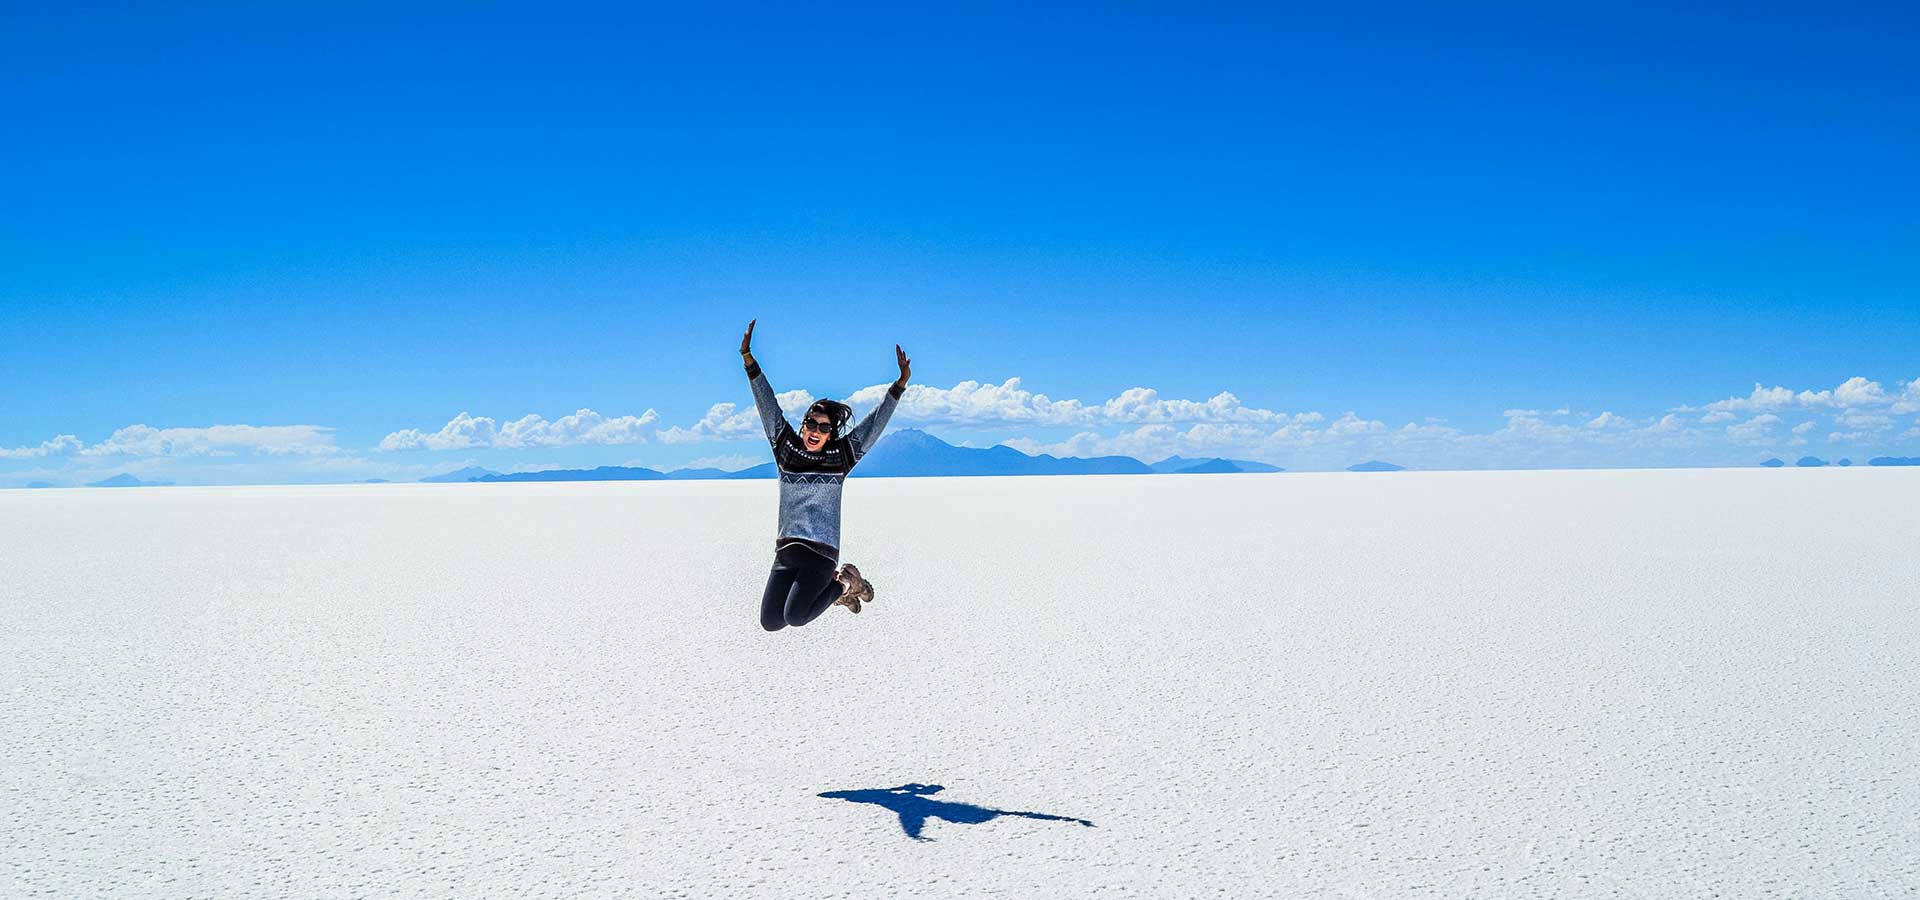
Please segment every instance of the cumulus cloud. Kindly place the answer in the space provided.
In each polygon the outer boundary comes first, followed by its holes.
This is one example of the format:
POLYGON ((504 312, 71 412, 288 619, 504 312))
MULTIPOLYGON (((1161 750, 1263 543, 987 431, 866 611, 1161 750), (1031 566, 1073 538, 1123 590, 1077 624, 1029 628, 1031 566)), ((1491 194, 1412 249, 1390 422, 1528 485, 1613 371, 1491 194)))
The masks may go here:
POLYGON ((1778 415, 1768 413, 1754 416, 1746 421, 1726 427, 1726 433, 1730 440, 1738 444, 1751 445, 1762 445, 1773 439, 1773 429, 1783 421, 1778 415))
MULTIPOLYGON (((1053 401, 1045 395, 1028 391, 1022 387, 1020 378, 1013 377, 998 385, 968 380, 946 389, 917 385, 907 386, 894 414, 894 420, 933 424, 977 425, 1006 424, 1053 426, 1093 424, 1099 417, 1096 412, 1077 400, 1053 401)), ((889 386, 882 383, 855 391, 846 401, 852 406, 870 406, 878 402, 889 386)))
POLYGON ((659 432, 659 439, 664 443, 684 443, 715 439, 725 440, 743 438, 762 433, 762 425, 755 409, 738 410, 736 403, 721 403, 713 405, 702 419, 687 427, 674 426, 659 432))
MULTIPOLYGON (((86 457, 227 457, 245 454, 282 455, 325 455, 337 452, 331 428, 311 425, 274 426, 226 425, 199 427, 155 428, 139 423, 116 430, 104 441, 83 448, 74 436, 65 435, 43 444, 27 455, 76 455, 86 457), (39 453, 38 449, 50 449, 57 452, 39 453)), ((22 455, 20 451, 9 451, 10 456, 22 455)))
MULTIPOLYGON (((1757 382, 1749 396, 1724 399, 1707 404, 1697 409, 1711 412, 1774 412, 1792 409, 1833 408, 1861 408, 1920 402, 1920 379, 1905 386, 1902 395, 1890 395, 1880 383, 1855 375, 1832 389, 1819 391, 1803 390, 1797 392, 1785 387, 1765 387, 1757 382)), ((1680 407, 1674 411, 1696 411, 1691 407, 1680 407)))
POLYGON ((1920 412, 1920 377, 1904 385, 1901 394, 1891 403, 1889 411, 1897 415, 1902 415, 1916 412, 1920 412))
MULTIPOLYGON (((1672 410, 1643 420, 1609 410, 1593 415, 1564 407, 1548 411, 1530 408, 1506 409, 1504 425, 1487 432, 1466 432, 1430 418, 1398 427, 1351 412, 1329 422, 1313 414, 1274 416, 1269 424, 1227 423, 1103 430, 1099 419, 1062 440, 1018 438, 1003 442, 1021 451, 1071 455, 1128 454, 1150 462, 1167 455, 1232 457, 1258 460, 1292 468, 1337 468, 1365 458, 1382 458, 1419 466, 1467 468, 1566 465, 1752 465, 1758 454, 1803 445, 1825 433, 1834 442, 1874 442, 1896 453, 1900 443, 1920 439, 1920 429, 1894 420, 1905 403, 1920 411, 1920 380, 1899 383, 1891 390, 1862 377, 1853 377, 1830 389, 1806 390, 1758 385, 1746 396, 1672 410)), ((1104 411, 1106 403, 1085 407, 1104 411)))
MULTIPOLYGON (((1132 387, 1109 399, 1090 403, 1075 399, 1059 400, 1026 389, 1018 376, 997 384, 967 380, 948 388, 908 385, 894 414, 894 421, 965 426, 1023 425, 1080 427, 1150 424, 1227 423, 1280 424, 1294 420, 1291 414, 1244 405, 1237 395, 1224 390, 1203 401, 1162 397, 1155 388, 1132 387)), ((855 391, 847 401, 853 406, 876 405, 889 387, 882 383, 855 391)))
POLYGON ((583 407, 570 415, 552 421, 534 413, 502 424, 487 416, 475 416, 463 411, 436 432, 425 433, 413 428, 389 433, 378 445, 382 451, 435 450, 479 448, 518 448, 544 446, 596 445, 622 445, 648 442, 655 434, 658 415, 652 408, 637 416, 608 417, 583 407))
POLYGON ((1893 419, 1887 415, 1850 408, 1837 415, 1834 420, 1838 424, 1854 430, 1866 432, 1889 430, 1893 425, 1893 419))
POLYGON ((59 435, 36 446, 13 448, 0 448, 0 458, 17 459, 29 459, 67 456, 80 452, 85 446, 75 435, 59 435))

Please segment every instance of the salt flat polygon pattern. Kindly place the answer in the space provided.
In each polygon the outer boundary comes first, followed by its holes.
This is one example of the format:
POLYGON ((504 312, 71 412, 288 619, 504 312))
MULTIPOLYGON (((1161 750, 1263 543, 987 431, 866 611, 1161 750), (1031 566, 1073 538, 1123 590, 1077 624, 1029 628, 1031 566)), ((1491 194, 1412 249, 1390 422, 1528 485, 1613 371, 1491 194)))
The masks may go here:
POLYGON ((1290 897, 1910 897, 1920 892, 1920 471, 1848 469, 851 479, 842 550, 880 590, 875 603, 769 636, 755 621, 777 503, 775 482, 665 482, 0 491, 0 896, 603 897, 1285 896, 1290 897), (1095 824, 1005 816, 971 824, 930 818, 915 842, 886 808, 832 797, 913 785, 963 806, 1071 817, 1095 824))

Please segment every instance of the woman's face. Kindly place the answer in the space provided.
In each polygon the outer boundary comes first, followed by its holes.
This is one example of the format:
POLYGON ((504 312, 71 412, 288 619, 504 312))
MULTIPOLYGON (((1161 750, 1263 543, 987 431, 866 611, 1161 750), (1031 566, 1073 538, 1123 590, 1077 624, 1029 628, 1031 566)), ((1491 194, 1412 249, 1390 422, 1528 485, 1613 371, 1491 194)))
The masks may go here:
POLYGON ((826 413, 819 411, 811 411, 804 416, 800 434, 803 444, 809 452, 819 452, 825 447, 832 430, 832 422, 826 413))

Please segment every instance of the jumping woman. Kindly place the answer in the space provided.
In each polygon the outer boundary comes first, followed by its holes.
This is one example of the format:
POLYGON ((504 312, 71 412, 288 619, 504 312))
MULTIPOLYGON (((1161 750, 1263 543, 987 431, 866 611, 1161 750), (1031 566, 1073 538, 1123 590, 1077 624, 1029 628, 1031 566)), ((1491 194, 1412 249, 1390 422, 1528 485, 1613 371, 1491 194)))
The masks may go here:
POLYGON ((767 631, 808 624, 832 605, 843 605, 855 613, 874 598, 873 588, 851 563, 837 568, 842 487, 847 474, 879 437, 908 384, 910 360, 896 344, 899 377, 874 410, 850 430, 845 427, 852 414, 849 406, 826 398, 815 402, 807 411, 798 434, 789 424, 750 349, 755 320, 750 323, 739 347, 755 402, 774 455, 780 482, 780 506, 775 558, 763 596, 759 621, 767 631))

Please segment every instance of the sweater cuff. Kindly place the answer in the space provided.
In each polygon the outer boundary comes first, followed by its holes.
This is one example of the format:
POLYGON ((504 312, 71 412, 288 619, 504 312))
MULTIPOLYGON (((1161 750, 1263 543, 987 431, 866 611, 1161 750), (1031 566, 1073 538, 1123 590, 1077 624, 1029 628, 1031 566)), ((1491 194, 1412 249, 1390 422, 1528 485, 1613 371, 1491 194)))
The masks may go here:
POLYGON ((761 370, 757 362, 747 363, 745 369, 747 376, 750 380, 760 376, 761 370))
POLYGON ((889 387, 887 394, 895 400, 899 400, 903 395, 905 387, 896 383, 889 387))

